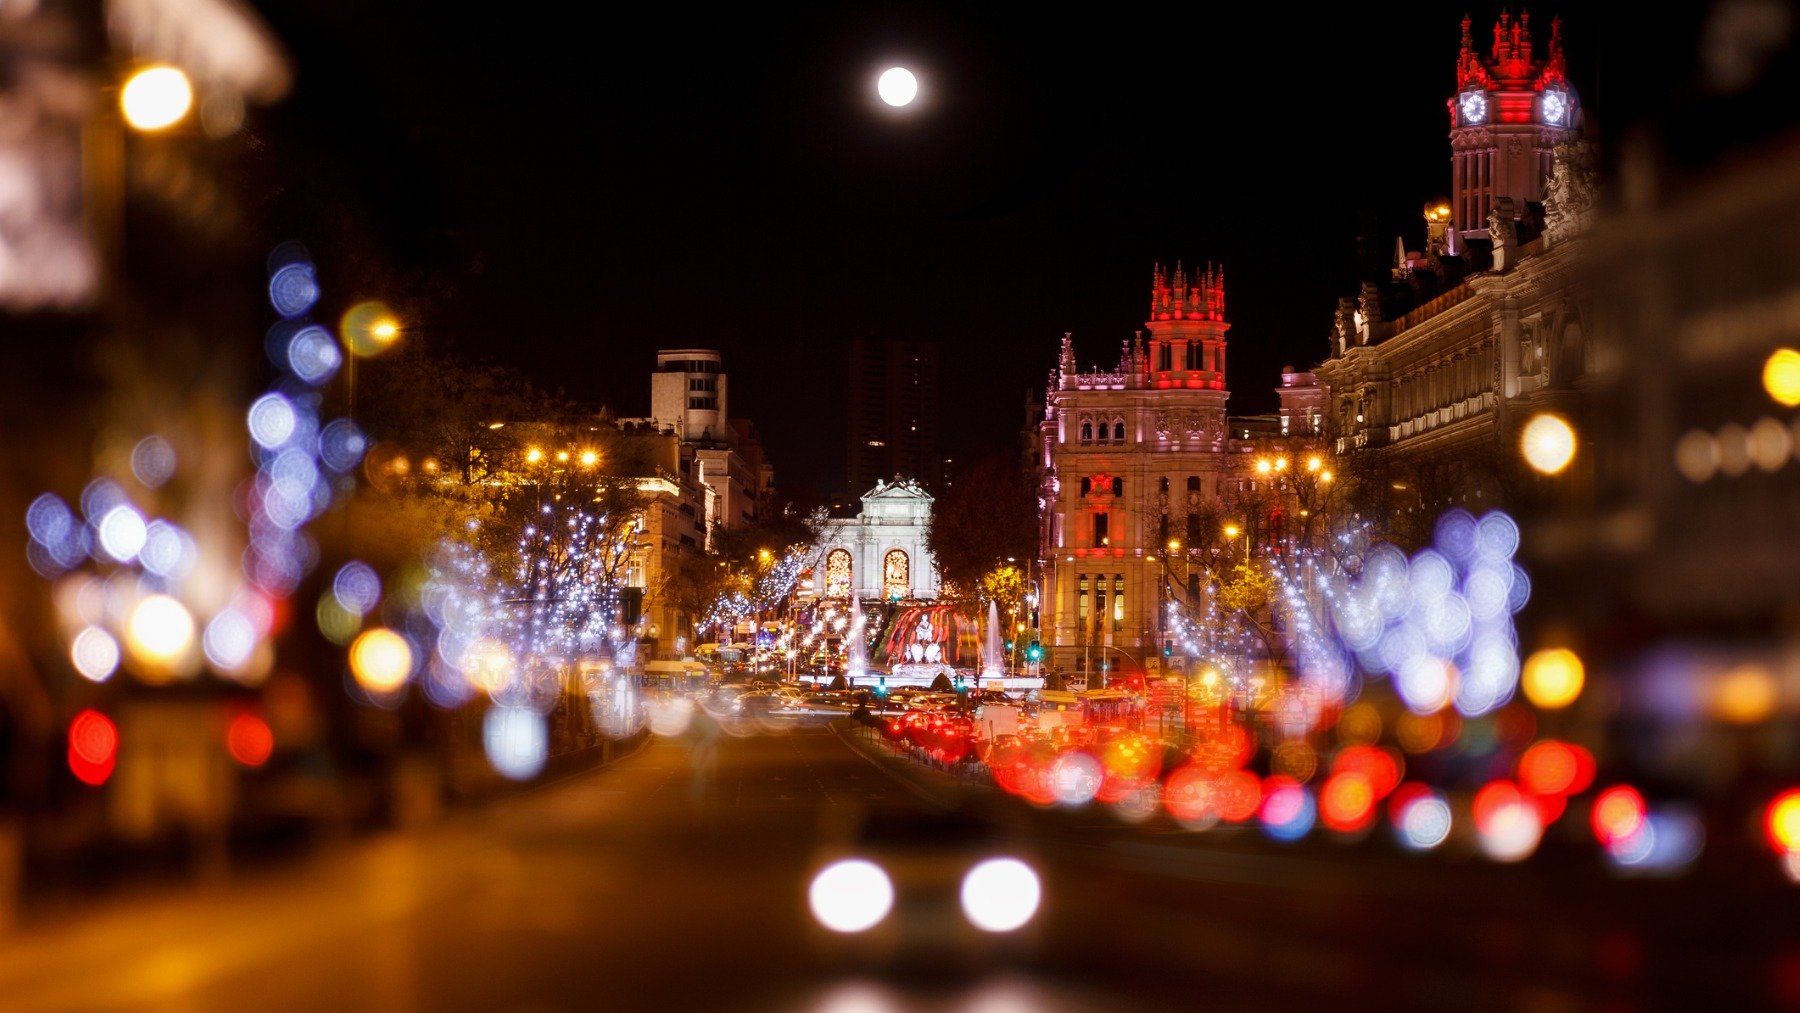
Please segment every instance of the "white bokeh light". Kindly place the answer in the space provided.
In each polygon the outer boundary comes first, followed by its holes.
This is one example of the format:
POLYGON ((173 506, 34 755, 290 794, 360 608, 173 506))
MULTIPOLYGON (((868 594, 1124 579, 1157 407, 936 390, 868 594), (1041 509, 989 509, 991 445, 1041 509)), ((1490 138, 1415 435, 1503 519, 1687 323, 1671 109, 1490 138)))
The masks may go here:
POLYGON ((857 933, 873 927, 886 917, 893 904, 894 892, 890 879, 880 867, 866 860, 850 859, 834 863, 819 872, 812 881, 808 895, 809 905, 816 919, 826 928, 839 933, 857 933))
POLYGON ((977 864, 964 878, 961 890, 961 907, 971 923, 981 930, 989 932, 1008 932, 1020 928, 1036 914, 1041 898, 1041 888, 1037 875, 1027 864, 1015 858, 996 858, 977 864))

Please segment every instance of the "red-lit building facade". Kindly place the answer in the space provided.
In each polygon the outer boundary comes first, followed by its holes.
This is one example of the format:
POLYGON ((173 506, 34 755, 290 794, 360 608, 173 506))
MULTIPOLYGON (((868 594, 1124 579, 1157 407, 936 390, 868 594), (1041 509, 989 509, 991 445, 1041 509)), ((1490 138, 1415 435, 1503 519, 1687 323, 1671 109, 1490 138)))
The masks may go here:
POLYGON ((1594 371, 1589 302, 1576 283, 1583 235, 1594 214, 1595 169, 1592 148, 1581 139, 1580 102, 1566 76, 1559 23, 1552 23, 1544 51, 1534 51, 1527 14, 1499 17, 1487 52, 1476 50, 1466 18, 1456 68, 1456 89, 1448 99, 1451 155, 1450 199, 1425 206, 1423 247, 1409 250, 1402 240, 1389 276, 1365 279, 1357 296, 1341 298, 1330 332, 1330 353, 1313 371, 1328 391, 1327 428, 1346 472, 1360 479, 1359 504, 1388 534, 1405 540, 1422 536, 1429 519, 1448 505, 1488 506, 1519 491, 1515 444, 1519 427, 1541 410, 1578 415, 1583 378, 1594 371))
POLYGON ((1211 266, 1188 273, 1178 264, 1173 271, 1155 268, 1147 329, 1125 343, 1115 369, 1078 369, 1072 336, 1063 336, 1058 367, 1049 378, 1043 419, 1038 427, 1040 531, 1039 634, 1048 671, 1086 672, 1095 686, 1102 671, 1156 669, 1159 665, 1164 603, 1171 595, 1188 596, 1218 552, 1241 547, 1219 545, 1222 520, 1230 519, 1259 478, 1250 466, 1251 451, 1271 439, 1321 432, 1324 401, 1310 374, 1287 372, 1279 391, 1281 414, 1251 419, 1228 418, 1226 295, 1222 274, 1211 266))

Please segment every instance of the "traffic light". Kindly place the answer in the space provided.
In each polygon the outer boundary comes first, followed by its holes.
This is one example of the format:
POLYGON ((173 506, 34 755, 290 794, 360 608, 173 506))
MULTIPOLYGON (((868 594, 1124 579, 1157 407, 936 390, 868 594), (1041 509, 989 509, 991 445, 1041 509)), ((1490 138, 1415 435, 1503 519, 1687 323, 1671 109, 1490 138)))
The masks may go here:
POLYGON ((1005 641, 1004 650, 1009 653, 1013 651, 1015 646, 1014 641, 1009 639, 1010 640, 1005 641))
POLYGON ((1028 662, 1034 663, 1041 662, 1043 653, 1040 642, 1033 641, 1028 647, 1026 656, 1028 662))
POLYGON ((1172 639, 1166 639, 1163 648, 1163 656, 1166 658, 1172 657, 1173 653, 1173 643, 1172 639))
POLYGON ((876 696, 884 698, 888 695, 888 689, 885 676, 880 676, 875 692, 876 696))

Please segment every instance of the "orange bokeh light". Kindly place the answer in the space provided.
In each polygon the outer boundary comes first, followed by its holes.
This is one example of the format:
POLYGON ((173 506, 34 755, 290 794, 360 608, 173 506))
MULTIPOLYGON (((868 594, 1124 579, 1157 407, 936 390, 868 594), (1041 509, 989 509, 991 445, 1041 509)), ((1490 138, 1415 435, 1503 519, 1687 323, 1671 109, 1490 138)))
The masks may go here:
POLYGON ((1368 744, 1348 746, 1339 752, 1332 763, 1333 774, 1358 773, 1365 777, 1373 794, 1373 800, 1384 798, 1399 784, 1402 774, 1401 762, 1390 751, 1368 744))
POLYGON ((1165 785, 1164 804, 1171 816, 1181 822, 1193 822, 1205 819, 1208 815, 1216 813, 1214 776, 1202 767, 1189 763, 1172 772, 1165 785))
POLYGON ((1262 800, 1262 784, 1257 776, 1247 771, 1235 770, 1220 777, 1216 784, 1216 796, 1219 814, 1227 822, 1242 822, 1253 817, 1260 808, 1262 800))
MULTIPOLYGON (((1602 844, 1609 844, 1629 837, 1640 828, 1646 816, 1647 808, 1641 793, 1629 785, 1618 785, 1604 790, 1596 799, 1592 813, 1592 828, 1602 844)), ((1796 829, 1800 831, 1800 813, 1796 813, 1796 829)))
POLYGON ((1565 796, 1579 793, 1591 785, 1595 772, 1595 763, 1591 753, 1582 747, 1554 740, 1541 740, 1527 749, 1518 760, 1518 775, 1520 783, 1527 791, 1544 796, 1565 796))
POLYGON ((1319 801, 1320 817, 1328 828, 1342 832, 1351 832, 1366 826, 1374 813, 1376 794, 1368 776, 1358 771, 1343 771, 1334 774, 1326 781, 1320 793, 1319 801))
POLYGON ((1771 845, 1780 853, 1786 854, 1800 851, 1800 788, 1784 791, 1772 800, 1766 812, 1765 829, 1771 845))

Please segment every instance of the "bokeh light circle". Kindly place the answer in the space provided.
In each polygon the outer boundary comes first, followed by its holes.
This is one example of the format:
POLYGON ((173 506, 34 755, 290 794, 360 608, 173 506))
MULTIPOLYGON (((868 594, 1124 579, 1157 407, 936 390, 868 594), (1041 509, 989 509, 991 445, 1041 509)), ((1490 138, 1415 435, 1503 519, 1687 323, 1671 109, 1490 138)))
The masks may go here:
POLYGON ((137 72, 127 81, 120 94, 121 109, 128 124, 141 131, 153 131, 167 128, 182 120, 192 107, 194 95, 191 83, 183 71, 173 66, 159 65, 145 68, 137 72))
POLYGON ((1762 375, 1764 389, 1773 400, 1785 407, 1793 408, 1800 405, 1800 352, 1792 348, 1782 347, 1770 354, 1765 362, 1762 375))
POLYGON ((1528 700, 1542 709, 1559 709, 1569 706, 1577 699, 1585 683, 1585 672, 1581 658, 1568 648, 1550 648, 1535 652, 1525 660, 1521 677, 1522 687, 1528 700))
POLYGON ((400 634, 388 629, 379 627, 363 632, 352 644, 349 654, 351 670, 358 683, 371 692, 385 693, 392 692, 404 685, 412 671, 413 655, 410 643, 400 634))
POLYGON ((513 780, 526 780, 536 776, 543 768, 547 756, 548 732, 544 716, 531 708, 502 706, 490 709, 483 719, 483 742, 485 754, 491 766, 502 775, 513 780))
POLYGON ((72 773, 81 781, 92 786, 103 784, 112 774, 116 761, 119 742, 118 729, 107 716, 95 710, 87 709, 76 714, 69 725, 67 759, 72 773))
POLYGON ((1527 463, 1535 470, 1546 475, 1558 474, 1568 466, 1577 451, 1574 428, 1562 417, 1549 413, 1543 413, 1532 418, 1524 428, 1521 437, 1521 450, 1527 463))
POLYGON ((249 768, 258 768, 265 764, 273 752, 274 738, 269 724, 257 715, 246 712, 233 717, 228 726, 226 736, 228 752, 237 763, 249 768))
POLYGON ((165 673, 177 666, 189 652, 195 636, 195 624, 192 616, 182 603, 166 595, 151 595, 140 601, 132 610, 127 622, 127 650, 133 660, 155 673, 165 673))
POLYGON ((1012 931, 1024 926, 1035 914, 1041 901, 1041 886, 1035 871, 1017 858, 995 858, 978 863, 963 878, 960 894, 962 909, 971 923, 981 930, 995 933, 1012 931))
POLYGON ((397 342, 401 333, 399 319, 384 302, 369 300, 354 304, 344 315, 340 323, 340 334, 353 355, 371 357, 385 352, 397 342))
POLYGON ((70 653, 71 662, 79 674, 93 682, 103 682, 115 674, 121 659, 121 652, 117 641, 106 631, 94 626, 87 626, 77 633, 71 644, 70 653))
POLYGON ((872 862, 859 859, 848 859, 829 865, 814 877, 808 891, 809 905, 815 918, 829 930, 845 934, 865 931, 880 923, 891 909, 894 898, 893 886, 886 873, 872 862))
POLYGON ((175 474, 177 458, 173 447, 168 440, 157 434, 142 438, 134 447, 131 456, 131 466, 134 476, 146 487, 154 489, 163 485, 175 474))

